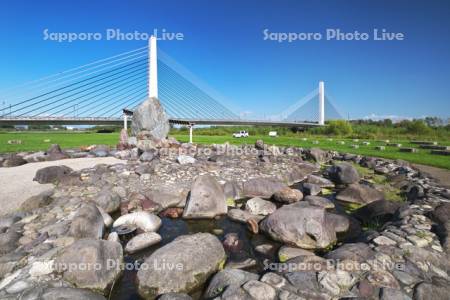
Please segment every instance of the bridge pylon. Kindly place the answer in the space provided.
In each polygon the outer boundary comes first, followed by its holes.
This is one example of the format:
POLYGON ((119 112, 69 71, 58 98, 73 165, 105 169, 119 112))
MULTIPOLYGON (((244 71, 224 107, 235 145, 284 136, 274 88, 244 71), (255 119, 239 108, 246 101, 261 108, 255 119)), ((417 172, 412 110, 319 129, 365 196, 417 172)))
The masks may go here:
POLYGON ((323 81, 319 81, 319 89, 318 93, 319 103, 319 113, 318 124, 320 125, 324 125, 325 123, 325 94, 324 83, 323 81))
POLYGON ((151 97, 158 98, 158 78, 157 55, 157 39, 155 36, 151 36, 148 42, 149 43, 148 48, 148 54, 149 58, 148 67, 148 97, 151 97))

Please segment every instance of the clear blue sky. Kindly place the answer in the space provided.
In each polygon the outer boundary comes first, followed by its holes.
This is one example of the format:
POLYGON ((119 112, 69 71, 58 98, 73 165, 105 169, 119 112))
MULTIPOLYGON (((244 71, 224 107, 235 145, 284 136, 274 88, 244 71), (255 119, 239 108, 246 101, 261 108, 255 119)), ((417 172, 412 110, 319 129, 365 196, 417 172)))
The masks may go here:
POLYGON ((251 111, 256 115, 271 114, 281 111, 318 86, 318 80, 323 80, 341 112, 353 118, 372 114, 417 117, 428 115, 449 117, 450 107, 450 0, 415 1, 409 0, 357 0, 311 1, 289 0, 274 1, 240 0, 217 1, 197 0, 189 1, 155 0, 39 1, 5 0, 0 3, 0 88, 4 88, 129 50, 144 46, 144 41, 84 41, 60 43, 43 40, 43 30, 47 28, 52 32, 104 32, 109 28, 117 28, 124 32, 132 31, 151 32, 155 29, 184 33, 184 41, 159 42, 159 47, 228 98, 243 111, 251 111), (263 31, 266 27, 271 32, 323 32, 328 28, 339 28, 346 32, 358 31, 371 33, 376 28, 405 33, 405 41, 298 41, 290 43, 263 40, 263 31))

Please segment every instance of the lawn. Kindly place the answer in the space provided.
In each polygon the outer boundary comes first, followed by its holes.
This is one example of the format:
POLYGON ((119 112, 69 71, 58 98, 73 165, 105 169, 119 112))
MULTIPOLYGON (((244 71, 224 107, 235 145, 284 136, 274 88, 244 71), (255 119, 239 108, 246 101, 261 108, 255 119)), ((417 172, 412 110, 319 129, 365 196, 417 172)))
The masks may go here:
MULTIPOLYGON (((246 138, 239 139, 226 136, 194 136, 194 142, 206 144, 230 142, 232 144, 243 144, 241 143, 253 144, 258 139, 262 139, 265 143, 283 146, 296 146, 306 148, 316 147, 325 149, 371 156, 375 156, 393 159, 401 159, 415 163, 434 166, 443 168, 450 169, 450 156, 434 155, 430 153, 430 150, 420 149, 418 153, 410 153, 400 152, 398 147, 386 146, 385 151, 376 150, 374 146, 385 145, 383 141, 364 140, 362 139, 355 143, 352 139, 344 139, 334 138, 331 141, 323 137, 309 137, 304 141, 298 137, 277 137, 273 138, 266 136, 253 136, 246 138), (371 145, 362 145, 363 141, 369 141, 371 145), (359 149, 351 148, 355 144, 359 144, 359 149), (345 141, 344 145, 338 144, 338 141, 345 141), (313 141, 318 141, 320 144, 313 144, 313 141)), ((418 148, 418 145, 411 144, 409 141, 401 140, 391 140, 391 143, 400 143, 404 147, 411 147, 418 148)), ((174 135, 176 139, 183 142, 187 142, 190 138, 186 135, 174 135)), ((450 145, 448 141, 446 142, 439 142, 440 145, 450 145)))
MULTIPOLYGON (((227 136, 196 136, 194 130, 194 143, 208 144, 229 142, 233 144, 243 144, 241 143, 253 144, 258 139, 262 139, 268 144, 273 144, 281 146, 295 146, 307 148, 316 147, 344 152, 395 159, 401 159, 416 163, 450 169, 450 156, 430 155, 430 150, 420 149, 418 153, 407 153, 399 152, 399 148, 389 146, 383 151, 376 150, 374 146, 386 144, 381 141, 365 140, 361 139, 357 143, 350 139, 344 139, 334 138, 331 140, 322 136, 314 137, 308 137, 306 142, 299 137, 282 137, 271 138, 267 136, 253 136, 242 139, 238 139, 227 136), (371 145, 362 145, 363 141, 369 141, 371 145), (359 149, 351 148, 355 144, 359 144, 359 149), (338 141, 345 141, 344 145, 338 144, 338 141), (320 144, 313 144, 313 141, 318 141, 320 144)), ((71 148, 96 144, 116 145, 119 137, 119 133, 70 132, 22 132, 0 133, 0 153, 10 152, 46 150, 50 144, 58 144, 63 148, 71 148), (8 144, 8 140, 21 140, 23 144, 8 144)), ((392 143, 400 143, 404 147, 418 147, 405 140, 391 140, 392 143)), ((176 139, 183 142, 187 142, 189 138, 187 135, 173 135, 176 139)), ((446 141, 438 144, 446 145, 450 145, 450 142, 446 141)))

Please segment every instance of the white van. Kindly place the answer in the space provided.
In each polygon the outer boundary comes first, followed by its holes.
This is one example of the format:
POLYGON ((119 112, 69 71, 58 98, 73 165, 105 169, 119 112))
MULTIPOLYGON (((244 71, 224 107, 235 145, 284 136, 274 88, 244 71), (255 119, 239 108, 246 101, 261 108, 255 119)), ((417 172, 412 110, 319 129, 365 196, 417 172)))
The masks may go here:
POLYGON ((248 137, 249 135, 247 131, 244 130, 236 133, 233 133, 233 137, 237 138, 248 137))
POLYGON ((277 137, 277 131, 270 131, 269 134, 270 137, 277 137))

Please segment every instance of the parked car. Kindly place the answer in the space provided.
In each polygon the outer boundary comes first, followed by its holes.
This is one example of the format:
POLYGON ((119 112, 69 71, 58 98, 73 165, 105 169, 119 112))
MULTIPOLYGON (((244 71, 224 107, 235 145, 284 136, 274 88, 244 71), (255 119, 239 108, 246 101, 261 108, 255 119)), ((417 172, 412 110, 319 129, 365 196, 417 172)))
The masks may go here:
POLYGON ((270 131, 268 135, 271 137, 277 137, 278 135, 277 136, 277 131, 270 131))
POLYGON ((233 133, 233 137, 237 138, 248 137, 249 135, 247 131, 243 130, 244 131, 238 131, 240 132, 233 133))

